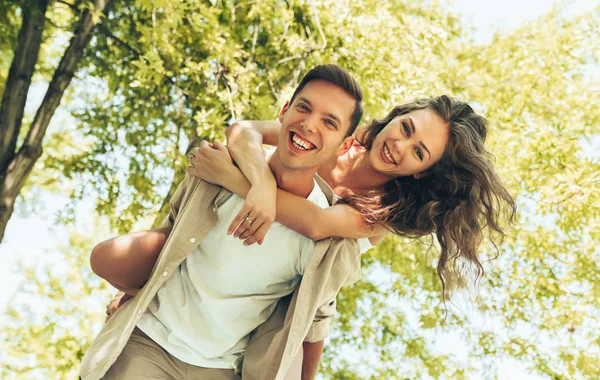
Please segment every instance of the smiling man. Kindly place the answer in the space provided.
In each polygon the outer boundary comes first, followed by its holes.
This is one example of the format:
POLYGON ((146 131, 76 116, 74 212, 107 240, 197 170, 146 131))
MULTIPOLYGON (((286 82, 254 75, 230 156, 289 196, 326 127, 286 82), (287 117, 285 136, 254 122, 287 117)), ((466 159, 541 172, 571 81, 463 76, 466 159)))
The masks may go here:
MULTIPOLYGON (((340 287, 358 281, 360 263, 358 246, 355 240, 325 239, 317 243, 277 223, 272 226, 268 238, 262 245, 244 246, 240 240, 227 235, 228 224, 245 201, 226 190, 188 175, 179 186, 171 201, 171 211, 162 226, 172 229, 146 285, 107 322, 88 350, 82 362, 81 375, 83 379, 130 379, 141 378, 176 379, 283 379, 303 345, 305 355, 302 372, 311 378, 316 371, 330 319, 335 311, 335 298, 340 287)), ((362 94, 359 86, 349 73, 335 65, 316 66, 303 78, 292 98, 284 107, 280 115, 282 137, 268 164, 279 187, 324 207, 330 206, 333 193, 325 184, 318 184, 314 177, 320 165, 333 157, 345 154, 352 142, 351 136, 362 116, 362 94)))

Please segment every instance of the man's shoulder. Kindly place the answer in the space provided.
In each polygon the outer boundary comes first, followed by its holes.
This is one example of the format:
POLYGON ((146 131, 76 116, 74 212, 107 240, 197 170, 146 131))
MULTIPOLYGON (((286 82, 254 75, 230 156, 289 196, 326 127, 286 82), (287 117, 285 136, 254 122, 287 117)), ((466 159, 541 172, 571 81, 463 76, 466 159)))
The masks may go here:
POLYGON ((190 174, 186 174, 174 196, 174 198, 179 198, 184 203, 211 202, 215 202, 219 205, 225 202, 232 194, 228 190, 218 185, 212 184, 190 174))
POLYGON ((314 180, 316 184, 316 189, 325 199, 327 203, 320 207, 327 207, 335 204, 339 198, 333 191, 333 190, 326 181, 321 178, 318 174, 314 174, 314 180))

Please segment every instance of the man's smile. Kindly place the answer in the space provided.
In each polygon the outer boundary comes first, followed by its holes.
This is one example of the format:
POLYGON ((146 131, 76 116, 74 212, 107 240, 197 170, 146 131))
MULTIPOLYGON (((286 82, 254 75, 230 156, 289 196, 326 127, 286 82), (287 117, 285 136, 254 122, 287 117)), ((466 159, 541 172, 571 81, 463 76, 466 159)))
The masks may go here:
POLYGON ((290 144, 292 147, 294 151, 304 152, 316 149, 315 145, 299 136, 298 134, 294 132, 290 132, 290 144))

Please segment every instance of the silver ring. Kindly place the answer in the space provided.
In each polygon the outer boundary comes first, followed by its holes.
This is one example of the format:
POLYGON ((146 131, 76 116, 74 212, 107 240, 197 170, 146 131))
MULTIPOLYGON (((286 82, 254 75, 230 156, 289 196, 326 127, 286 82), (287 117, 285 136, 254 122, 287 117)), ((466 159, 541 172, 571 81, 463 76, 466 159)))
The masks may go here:
POLYGON ((253 221, 248 214, 245 218, 245 222, 249 225, 251 225, 253 221))

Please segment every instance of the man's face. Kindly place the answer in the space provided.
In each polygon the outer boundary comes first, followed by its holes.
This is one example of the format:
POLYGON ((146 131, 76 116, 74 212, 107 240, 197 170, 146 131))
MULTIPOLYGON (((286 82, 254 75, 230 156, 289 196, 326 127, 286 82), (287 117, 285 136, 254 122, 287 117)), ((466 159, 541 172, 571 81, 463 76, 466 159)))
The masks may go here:
POLYGON ((330 159, 345 153, 351 145, 352 137, 344 138, 350 126, 350 120, 356 104, 356 100, 341 88, 329 82, 320 80, 315 80, 308 83, 295 97, 292 104, 286 103, 280 114, 279 119, 282 125, 277 152, 283 165, 292 170, 315 169, 330 159))

